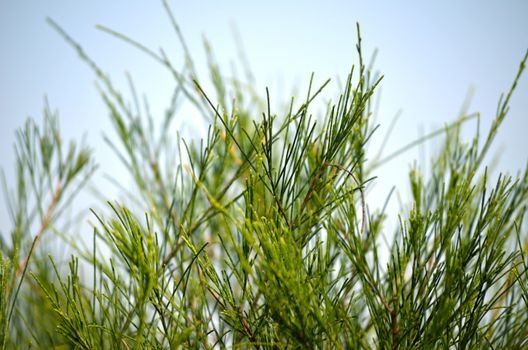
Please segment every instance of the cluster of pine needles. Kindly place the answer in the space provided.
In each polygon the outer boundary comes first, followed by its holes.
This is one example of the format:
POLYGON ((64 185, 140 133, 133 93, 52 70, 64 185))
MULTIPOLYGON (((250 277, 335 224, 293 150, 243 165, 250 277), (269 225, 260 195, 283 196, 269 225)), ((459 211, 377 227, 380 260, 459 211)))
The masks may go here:
MULTIPOLYGON (((372 100, 381 78, 364 63, 358 26, 357 47, 358 61, 350 71, 337 98, 320 103, 330 81, 316 87, 312 76, 306 96, 292 98, 285 109, 273 112, 269 90, 261 94, 252 89, 251 75, 245 80, 225 77, 206 43, 209 78, 201 81, 173 14, 166 5, 168 17, 180 41, 185 63, 180 70, 169 57, 108 28, 100 29, 134 46, 161 64, 174 79, 174 92, 164 115, 152 116, 130 80, 130 92, 124 95, 112 83, 110 78, 63 29, 50 20, 51 25, 95 72, 101 97, 108 109, 115 134, 105 139, 133 180, 134 189, 123 188, 122 199, 89 214, 88 237, 78 238, 70 213, 76 195, 84 190, 96 168, 91 148, 62 140, 56 114, 46 104, 42 124, 30 120, 16 133, 16 183, 3 185, 13 229, 0 240, 0 348, 91 349, 222 349, 227 348, 298 349, 526 349, 528 345, 528 231, 524 222, 528 200, 528 168, 516 176, 492 176, 484 163, 528 58, 524 57, 510 89, 500 99, 490 130, 481 133, 479 119, 465 114, 437 132, 442 143, 428 164, 412 166, 409 174, 410 200, 395 213, 387 213, 386 206, 374 207, 368 197, 378 169, 388 158, 368 158, 367 148, 375 131, 372 100), (174 121, 182 116, 177 111, 183 100, 209 126, 204 139, 189 141, 173 130, 174 121), (467 142, 462 139, 461 126, 476 120, 475 136, 467 142), (71 259, 57 254, 57 246, 69 249, 71 259), (387 217, 397 217, 397 225, 388 232, 387 217)), ((412 144, 389 156, 396 156, 412 144)))

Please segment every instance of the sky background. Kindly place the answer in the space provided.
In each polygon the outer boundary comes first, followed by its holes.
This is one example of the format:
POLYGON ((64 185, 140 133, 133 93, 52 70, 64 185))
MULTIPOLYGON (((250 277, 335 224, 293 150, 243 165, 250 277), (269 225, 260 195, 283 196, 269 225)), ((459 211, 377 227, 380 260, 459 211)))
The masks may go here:
MULTIPOLYGON (((387 148, 388 152, 455 119, 469 89, 475 88, 470 111, 481 111, 483 131, 488 127, 494 115, 499 95, 509 88, 521 59, 528 48, 528 1, 411 1, 271 1, 261 2, 239 1, 169 1, 193 56, 201 63, 204 56, 202 36, 206 36, 212 45, 218 61, 229 73, 229 64, 238 57, 232 27, 236 27, 257 82, 255 89, 263 93, 268 85, 273 99, 289 100, 291 88, 298 86, 303 92, 312 71, 316 73, 316 82, 339 76, 344 79, 352 63, 356 62, 356 20, 361 26, 365 56, 369 59, 375 48, 379 50, 375 66, 384 76, 378 120, 381 125, 378 138, 382 137, 395 114, 402 109, 402 114, 387 148)), ((106 173, 126 183, 127 178, 102 140, 102 133, 110 129, 108 114, 96 90, 94 74, 44 20, 49 16, 61 25, 120 86, 124 86, 124 71, 130 71, 139 90, 147 95, 154 115, 161 115, 171 93, 172 81, 166 72, 142 53, 96 29, 94 25, 101 24, 124 33, 152 48, 164 47, 176 62, 181 62, 181 50, 160 1, 140 1, 126 0, 78 2, 62 0, 47 1, 1 0, 0 5, 0 164, 12 184, 14 171, 13 133, 30 116, 41 121, 44 96, 48 97, 51 107, 59 110, 63 137, 79 139, 84 136, 93 149, 100 168, 94 179, 111 199, 116 194, 101 176, 106 173)), ((501 151, 500 168, 513 172, 525 166, 528 160, 528 78, 525 73, 511 102, 511 111, 499 133, 496 144, 501 151)), ((402 182, 416 153, 412 152, 387 164, 378 174, 380 199, 394 185, 402 182)), ((0 231, 7 232, 10 225, 3 200, 0 205, 0 231)), ((182 115, 180 122, 183 127, 191 117, 182 115)))

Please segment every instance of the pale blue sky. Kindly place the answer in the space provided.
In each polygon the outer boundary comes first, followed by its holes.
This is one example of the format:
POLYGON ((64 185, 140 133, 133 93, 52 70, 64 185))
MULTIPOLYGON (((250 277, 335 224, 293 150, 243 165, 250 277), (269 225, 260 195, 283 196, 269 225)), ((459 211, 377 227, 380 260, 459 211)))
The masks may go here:
MULTIPOLYGON (((217 59, 226 66, 237 56, 231 29, 232 23, 239 29, 249 61, 257 78, 257 91, 269 86, 272 93, 287 99, 290 88, 296 85, 303 87, 313 70, 320 81, 346 74, 355 56, 355 22, 360 21, 367 58, 375 47, 379 49, 376 66, 384 75, 379 121, 382 125, 380 138, 396 112, 402 108, 403 113, 389 146, 393 148, 417 137, 420 129, 430 131, 455 118, 469 88, 476 88, 471 110, 482 112, 483 126, 487 127, 494 113, 499 94, 508 88, 528 45, 528 1, 455 1, 413 1, 274 1, 259 2, 241 1, 169 1, 195 58, 203 60, 202 33, 212 42, 217 59)), ((139 88, 149 96, 153 112, 164 110, 172 81, 156 64, 139 52, 94 28, 96 24, 102 24, 127 34, 151 47, 163 46, 180 60, 179 48, 160 1, 102 1, 76 2, 63 0, 47 1, 0 1, 0 164, 10 178, 13 173, 13 151, 14 132, 29 115, 40 120, 44 94, 48 96, 51 106, 59 109, 64 136, 77 138, 86 135, 103 170, 118 177, 124 175, 114 165, 116 160, 101 141, 102 131, 109 128, 107 113, 96 91, 94 75, 45 21, 47 15, 63 26, 118 83, 123 82, 124 70, 131 71, 139 88)), ((528 79, 525 74, 511 104, 511 112, 500 132, 496 145, 504 145, 501 167, 513 171, 524 166, 528 159, 528 79)), ((410 157, 404 157, 389 164, 378 180, 392 185, 397 177, 407 174, 410 157)), ((4 202, 0 206, 0 230, 7 230, 4 202)))

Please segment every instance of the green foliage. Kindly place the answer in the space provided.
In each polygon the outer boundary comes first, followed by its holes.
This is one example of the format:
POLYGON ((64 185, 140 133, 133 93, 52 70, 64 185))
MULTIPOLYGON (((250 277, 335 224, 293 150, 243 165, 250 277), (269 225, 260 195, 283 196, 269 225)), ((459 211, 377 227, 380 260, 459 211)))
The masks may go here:
MULTIPOLYGON (((47 235, 60 232, 68 227, 67 223, 60 223, 58 218, 71 204, 75 196, 84 185, 95 168, 92 163, 90 150, 82 145, 79 149, 74 141, 65 147, 59 131, 58 118, 50 109, 46 102, 44 110, 44 122, 40 128, 33 120, 28 120, 26 124, 17 134, 15 149, 17 158, 16 165, 16 185, 10 190, 4 180, 4 191, 10 210, 10 214, 13 226, 9 243, 2 235, 0 243, 1 248, 0 267, 1 279, 0 325, 2 330, 0 334, 3 348, 30 339, 35 333, 26 331, 38 329, 43 333, 54 332, 54 328, 46 329, 54 318, 52 313, 42 311, 46 303, 41 291, 35 292, 35 281, 24 279, 31 260, 35 273, 50 281, 49 267, 38 248, 40 242, 48 239, 47 235), (14 318, 15 307, 19 316, 14 318)), ((45 340, 40 338, 37 343, 45 340)))
MULTIPOLYGON (((381 80, 363 63, 358 26, 358 64, 352 68, 337 99, 329 101, 324 114, 312 114, 329 81, 316 88, 311 78, 306 96, 299 101, 293 98, 285 111, 273 112, 269 91, 261 99, 242 80, 225 78, 214 58, 209 44, 205 42, 210 76, 207 84, 202 84, 170 9, 166 8, 184 52, 185 67, 179 71, 162 50, 159 54, 123 35, 106 28, 101 29, 137 47, 165 67, 175 80, 174 92, 164 117, 155 119, 139 101, 131 78, 131 104, 112 83, 110 77, 55 22, 49 22, 93 69, 99 80, 99 89, 115 130, 115 137, 104 137, 132 177, 135 189, 123 189, 123 202, 108 202, 108 211, 93 211, 93 236, 88 247, 67 237, 68 226, 62 227, 60 217, 94 169, 89 149, 71 145, 64 153, 56 119, 46 106, 43 127, 29 121, 17 136, 17 183, 12 192, 5 186, 13 223, 10 242, 1 240, 0 273, 0 348, 22 347, 91 349, 246 348, 412 349, 449 348, 519 349, 528 347, 528 297, 526 207, 528 200, 528 168, 515 177, 502 174, 493 181, 483 163, 499 127, 507 113, 509 101, 528 59, 528 52, 509 91, 500 99, 496 116, 489 132, 480 138, 479 122, 473 139, 464 143, 459 130, 473 116, 463 115, 452 124, 426 138, 443 135, 443 144, 426 170, 414 165, 409 174, 411 199, 398 213, 399 224, 392 233, 386 227, 386 207, 370 208, 366 199, 377 169, 387 158, 367 161, 367 146, 374 132, 370 102, 381 80), (207 136, 199 142, 185 140, 172 128, 180 102, 185 101, 209 124, 207 136), (68 241, 72 250, 68 271, 56 262, 55 252, 38 242, 44 239, 68 241)), ((392 157, 424 140, 418 140, 393 153, 392 157)))

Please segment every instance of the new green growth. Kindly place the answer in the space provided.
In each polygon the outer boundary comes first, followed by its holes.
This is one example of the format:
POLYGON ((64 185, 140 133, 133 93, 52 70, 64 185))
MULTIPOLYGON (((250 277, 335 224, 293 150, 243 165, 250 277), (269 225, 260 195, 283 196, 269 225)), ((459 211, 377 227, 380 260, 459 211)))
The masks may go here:
POLYGON ((96 74, 101 97, 108 109, 116 136, 105 139, 133 180, 134 190, 123 189, 122 201, 109 201, 105 210, 94 210, 89 216, 93 233, 89 240, 76 237, 67 215, 74 199, 96 169, 90 148, 62 140, 56 115, 46 105, 42 125, 30 120, 16 133, 16 184, 3 183, 13 227, 0 241, 0 348, 91 349, 204 349, 245 348, 268 349, 432 349, 437 348, 522 349, 528 347, 528 233, 525 222, 528 199, 528 168, 516 175, 489 176, 484 160, 508 110, 510 99, 528 59, 527 52, 509 90, 500 98, 491 129, 481 132, 478 116, 462 115, 451 124, 428 136, 441 135, 442 145, 427 164, 413 166, 409 173, 410 199, 397 213, 368 202, 369 188, 384 178, 374 179, 385 158, 367 159, 367 145, 376 134, 371 101, 381 80, 364 62, 358 26, 357 63, 350 71, 337 98, 329 99, 323 114, 313 114, 331 82, 315 87, 312 76, 306 96, 296 96, 285 110, 273 111, 269 91, 254 91, 250 79, 226 78, 206 44, 210 79, 200 81, 191 56, 169 7, 165 7, 185 56, 182 70, 161 49, 158 53, 107 27, 101 29, 138 48, 168 70, 176 85, 164 116, 150 116, 130 79, 130 93, 119 92, 105 72, 55 22, 49 22, 96 74), (194 112, 209 124, 207 136, 200 141, 183 139, 172 127, 182 100, 192 105, 194 112), (56 254, 57 243, 68 247, 72 253, 67 267, 56 254), (461 138, 461 125, 476 125, 474 137, 466 141, 461 138), (399 218, 394 231, 386 229, 386 217, 399 218))

